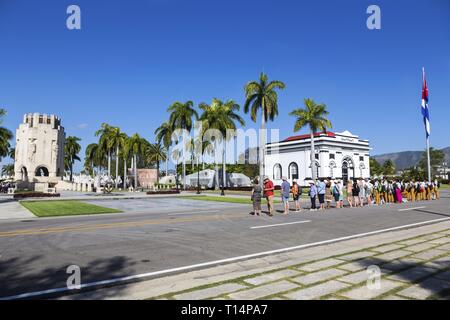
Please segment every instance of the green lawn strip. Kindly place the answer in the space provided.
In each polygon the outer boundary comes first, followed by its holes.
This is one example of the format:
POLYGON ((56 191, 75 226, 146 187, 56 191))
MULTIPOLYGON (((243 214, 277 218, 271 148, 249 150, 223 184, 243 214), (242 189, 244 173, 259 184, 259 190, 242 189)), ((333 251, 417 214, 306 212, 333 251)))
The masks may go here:
MULTIPOLYGON (((219 202, 231 203, 244 204, 252 204, 252 202, 250 198, 240 198, 234 197, 214 196, 180 196, 179 198, 185 199, 202 201, 219 202)), ((261 203, 266 204, 267 202, 264 198, 261 203)), ((278 200, 274 200, 274 203, 280 203, 282 202, 278 200)))
POLYGON ((110 213, 119 213, 123 211, 115 209, 103 207, 79 201, 69 200, 54 200, 52 201, 21 201, 22 206, 23 206, 34 214, 38 217, 72 216, 75 215, 103 214, 110 213))

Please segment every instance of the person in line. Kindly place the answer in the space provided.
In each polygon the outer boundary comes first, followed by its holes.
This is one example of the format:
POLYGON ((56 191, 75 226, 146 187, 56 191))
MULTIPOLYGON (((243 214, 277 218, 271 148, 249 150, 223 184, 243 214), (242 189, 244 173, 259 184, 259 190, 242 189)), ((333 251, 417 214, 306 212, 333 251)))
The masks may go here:
POLYGON ((365 184, 366 192, 365 190, 367 201, 369 206, 373 205, 374 202, 372 196, 373 190, 373 186, 372 182, 368 179, 365 179, 365 184))
POLYGON ((272 181, 267 177, 264 180, 264 195, 266 198, 269 212, 269 216, 273 216, 273 209, 274 211, 273 205, 274 189, 274 185, 272 181))
POLYGON ((311 207, 310 211, 317 211, 316 204, 317 188, 313 180, 312 182, 311 180, 310 185, 309 195, 311 202, 311 207))
POLYGON ((361 177, 357 182, 359 190, 358 198, 360 207, 363 207, 365 202, 366 194, 366 189, 365 182, 361 177))
POLYGON ((395 181, 394 184, 395 188, 396 202, 400 204, 404 203, 403 202, 402 188, 401 184, 397 181, 395 181))
POLYGON ((358 207, 359 205, 359 194, 360 192, 358 183, 355 178, 354 180, 353 178, 353 182, 352 184, 353 186, 351 194, 352 194, 354 203, 354 207, 358 207))
POLYGON ((320 209, 321 210, 325 210, 325 201, 326 185, 323 179, 320 179, 317 185, 317 191, 319 199, 320 209))
POLYGON ((380 188, 380 184, 377 178, 374 183, 373 191, 375 200, 375 204, 379 206, 381 202, 381 198, 380 196, 381 192, 380 188))
POLYGON ((289 200, 291 187, 286 177, 282 177, 282 181, 283 181, 281 185, 281 194, 282 202, 284 206, 284 215, 290 214, 289 213, 289 200))
POLYGON ((352 208, 353 206, 353 198, 352 194, 353 190, 353 184, 352 180, 348 180, 347 183, 346 189, 347 193, 347 200, 349 203, 349 207, 352 208))
POLYGON ((333 200, 332 189, 334 186, 334 182, 333 182, 329 180, 326 183, 325 195, 326 209, 330 209, 331 208, 331 204, 333 200))
POLYGON ((262 188, 259 182, 259 180, 257 177, 254 182, 251 199, 252 199, 253 207, 253 213, 251 214, 255 215, 260 216, 261 212, 261 206, 262 192, 262 188))
POLYGON ((300 198, 302 191, 301 187, 297 184, 296 180, 293 180, 293 185, 291 190, 293 197, 293 199, 295 206, 296 213, 301 211, 300 198))
POLYGON ((339 180, 336 180, 331 189, 332 191, 332 195, 334 199, 336 204, 336 208, 341 208, 340 195, 340 185, 339 180))

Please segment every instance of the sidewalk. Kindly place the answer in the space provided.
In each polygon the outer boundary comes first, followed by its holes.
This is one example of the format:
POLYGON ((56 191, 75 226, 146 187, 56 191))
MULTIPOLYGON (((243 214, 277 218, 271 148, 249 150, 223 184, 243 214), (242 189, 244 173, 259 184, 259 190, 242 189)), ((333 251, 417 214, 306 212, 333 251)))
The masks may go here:
POLYGON ((207 268, 140 282, 106 288, 64 297, 62 299, 189 299, 195 300, 206 299, 284 299, 331 299, 335 300, 356 299, 450 299, 450 220, 441 223, 380 234, 258 258, 207 268), (368 287, 369 274, 368 269, 381 271, 380 288, 368 287))

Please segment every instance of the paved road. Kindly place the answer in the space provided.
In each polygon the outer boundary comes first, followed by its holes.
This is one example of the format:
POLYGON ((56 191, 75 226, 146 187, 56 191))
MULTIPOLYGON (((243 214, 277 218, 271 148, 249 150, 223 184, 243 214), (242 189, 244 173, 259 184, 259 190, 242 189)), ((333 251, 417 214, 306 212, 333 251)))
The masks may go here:
POLYGON ((324 213, 306 211, 285 216, 279 214, 272 218, 267 216, 259 217, 250 216, 248 205, 224 204, 182 199, 147 199, 100 202, 101 205, 124 208, 130 212, 121 214, 27 220, 0 223, 0 298, 8 296, 66 286, 66 268, 72 264, 80 266, 84 283, 175 268, 305 244, 323 241, 439 219, 450 218, 450 194, 444 191, 442 199, 437 201, 354 209, 329 210, 324 213))

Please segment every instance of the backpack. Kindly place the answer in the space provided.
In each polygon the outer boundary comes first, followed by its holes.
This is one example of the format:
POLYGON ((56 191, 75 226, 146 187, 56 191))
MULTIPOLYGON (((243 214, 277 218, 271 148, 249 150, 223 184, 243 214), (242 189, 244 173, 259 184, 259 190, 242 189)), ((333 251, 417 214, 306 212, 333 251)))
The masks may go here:
POLYGON ((333 188, 333 194, 335 197, 339 195, 340 194, 338 189, 336 184, 333 188))

